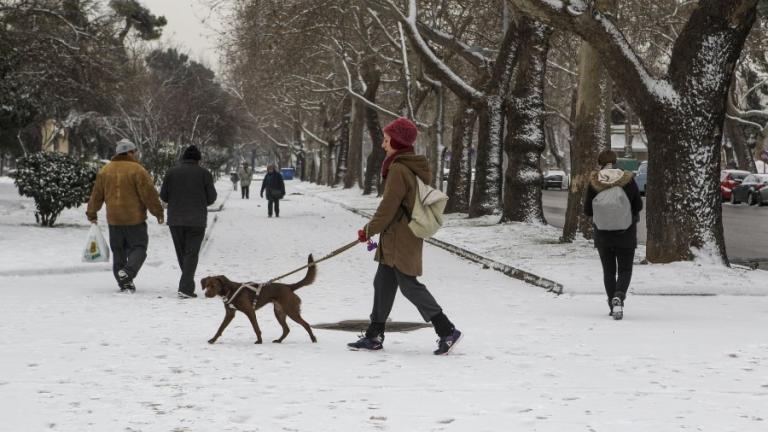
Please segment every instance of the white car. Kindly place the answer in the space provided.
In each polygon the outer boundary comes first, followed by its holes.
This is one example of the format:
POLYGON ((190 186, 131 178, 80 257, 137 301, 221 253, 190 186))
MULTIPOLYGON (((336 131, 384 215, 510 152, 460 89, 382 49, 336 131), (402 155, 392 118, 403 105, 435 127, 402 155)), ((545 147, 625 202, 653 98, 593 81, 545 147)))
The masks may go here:
POLYGON ((550 170, 545 172, 543 176, 543 182, 542 186, 544 190, 551 189, 567 189, 569 186, 569 177, 564 171, 560 170, 550 170))

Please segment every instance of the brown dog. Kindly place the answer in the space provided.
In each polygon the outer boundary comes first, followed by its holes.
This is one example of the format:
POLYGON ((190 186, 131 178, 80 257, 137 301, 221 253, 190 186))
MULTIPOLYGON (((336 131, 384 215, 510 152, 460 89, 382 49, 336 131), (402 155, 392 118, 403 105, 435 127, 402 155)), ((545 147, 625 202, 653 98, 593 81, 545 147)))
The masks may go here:
MULTIPOLYGON (((226 303, 226 299, 230 299, 243 284, 231 281, 224 276, 214 276, 206 277, 201 280, 201 285, 206 297, 211 298, 218 295, 225 299, 225 317, 214 337, 208 341, 211 345, 216 342, 235 315, 235 309, 242 312, 249 318, 257 337, 256 344, 262 344, 262 335, 255 316, 255 311, 268 303, 273 303, 275 315, 283 330, 281 337, 273 342, 278 343, 282 342, 290 331, 286 323, 286 315, 301 325, 308 333, 313 343, 317 341, 308 323, 300 315, 300 308, 301 300, 293 291, 313 283, 317 273, 315 265, 310 265, 304 278, 297 283, 291 285, 279 283, 273 283, 263 286, 258 294, 250 289, 243 287, 231 303, 234 309, 226 303)), ((307 263, 312 264, 314 261, 310 253, 307 263)), ((256 288, 258 284, 248 282, 256 288)))

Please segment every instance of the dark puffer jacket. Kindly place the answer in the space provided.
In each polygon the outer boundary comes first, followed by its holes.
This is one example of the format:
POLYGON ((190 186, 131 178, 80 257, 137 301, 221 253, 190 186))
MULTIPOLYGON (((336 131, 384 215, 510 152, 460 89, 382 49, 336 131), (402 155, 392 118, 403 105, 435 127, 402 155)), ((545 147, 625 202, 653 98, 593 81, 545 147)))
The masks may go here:
POLYGON ((174 226, 206 227, 207 222, 207 207, 215 202, 217 195, 211 173, 206 169, 202 167, 194 160, 183 160, 176 166, 167 171, 161 189, 160 198, 168 204, 168 212, 167 225, 174 226))
POLYGON ((285 187, 282 175, 278 171, 274 171, 266 174, 263 180, 261 190, 262 195, 266 189, 266 198, 272 200, 282 199, 285 194, 285 187))
POLYGON ((630 202, 633 222, 628 229, 620 231, 603 231, 595 228, 594 244, 596 248, 624 248, 633 249, 637 247, 637 231, 636 226, 639 221, 639 214, 643 207, 643 202, 632 172, 623 172, 619 170, 609 169, 608 170, 596 171, 591 174, 584 205, 584 212, 588 217, 593 217, 593 200, 600 192, 615 186, 622 187, 630 202))

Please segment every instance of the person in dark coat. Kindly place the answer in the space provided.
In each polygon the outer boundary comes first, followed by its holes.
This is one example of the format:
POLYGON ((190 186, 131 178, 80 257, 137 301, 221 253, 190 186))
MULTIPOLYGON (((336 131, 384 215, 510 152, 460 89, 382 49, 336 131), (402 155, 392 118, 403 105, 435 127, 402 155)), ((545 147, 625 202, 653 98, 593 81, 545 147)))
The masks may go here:
POLYGON ((167 205, 167 221, 174 244, 178 262, 182 273, 178 288, 178 295, 182 298, 195 298, 195 282, 194 278, 201 246, 204 238, 207 221, 207 207, 216 201, 217 193, 214 187, 212 174, 206 169, 200 166, 201 154, 197 147, 193 145, 186 148, 178 165, 168 170, 166 174, 161 188, 160 197, 167 205))
POLYGON ((273 164, 269 164, 266 171, 268 171, 263 180, 260 195, 263 199, 265 190, 266 192, 268 203, 268 217, 272 217, 274 207, 274 216, 279 217, 280 210, 279 205, 279 201, 285 196, 285 187, 283 178, 280 172, 278 172, 273 164))
POLYGON ((239 171, 238 176, 240 181, 241 193, 241 199, 249 199, 249 192, 253 174, 253 169, 249 167, 248 163, 243 163, 242 167, 239 171))
POLYGON ((239 180, 239 176, 237 172, 233 171, 230 174, 230 180, 232 181, 233 185, 233 190, 236 191, 237 191, 237 187, 239 180))
POLYGON ((633 267, 634 254, 637 246, 637 224, 639 220, 639 214, 643 207, 643 202, 632 172, 614 168, 617 161, 617 154, 609 149, 600 153, 598 157, 599 171, 592 171, 584 205, 584 212, 590 218, 594 216, 593 201, 598 194, 613 187, 621 187, 626 195, 630 203, 632 219, 631 225, 626 230, 610 231, 600 230, 594 225, 594 244, 598 251, 602 266, 605 290, 607 295, 611 315, 616 319, 622 319, 624 303, 631 279, 633 267))

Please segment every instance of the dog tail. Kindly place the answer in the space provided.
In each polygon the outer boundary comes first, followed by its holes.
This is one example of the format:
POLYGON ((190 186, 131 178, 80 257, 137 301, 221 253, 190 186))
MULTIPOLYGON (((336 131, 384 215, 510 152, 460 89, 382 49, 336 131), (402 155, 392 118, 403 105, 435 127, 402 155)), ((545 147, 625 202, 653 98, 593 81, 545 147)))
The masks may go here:
POLYGON ((316 277, 317 273, 317 268, 314 264, 314 259, 311 253, 308 257, 308 263, 309 265, 306 276, 300 281, 289 286, 293 292, 302 287, 307 286, 313 283, 316 277))

